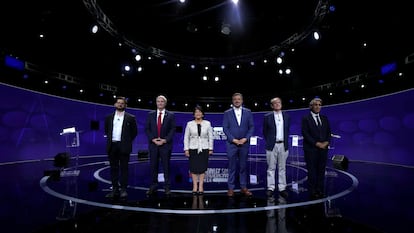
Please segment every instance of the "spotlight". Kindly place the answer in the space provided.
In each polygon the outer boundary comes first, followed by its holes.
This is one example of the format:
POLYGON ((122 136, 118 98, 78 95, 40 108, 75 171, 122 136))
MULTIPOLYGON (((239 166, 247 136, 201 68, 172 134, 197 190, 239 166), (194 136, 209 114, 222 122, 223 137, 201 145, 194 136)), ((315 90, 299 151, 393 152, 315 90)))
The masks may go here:
POLYGON ((187 31, 193 33, 197 32, 198 30, 197 25, 194 24, 190 22, 190 23, 187 24, 187 31))
POLYGON ((231 25, 226 23, 223 23, 221 29, 221 33, 225 35, 229 35, 231 32, 231 25))

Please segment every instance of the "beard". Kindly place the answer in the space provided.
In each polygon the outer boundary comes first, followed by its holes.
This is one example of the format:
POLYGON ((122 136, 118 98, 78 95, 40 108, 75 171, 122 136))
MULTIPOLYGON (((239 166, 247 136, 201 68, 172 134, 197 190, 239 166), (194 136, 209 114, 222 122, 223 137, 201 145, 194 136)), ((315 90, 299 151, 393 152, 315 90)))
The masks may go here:
POLYGON ((116 107, 116 110, 119 111, 125 111, 126 107, 116 107))

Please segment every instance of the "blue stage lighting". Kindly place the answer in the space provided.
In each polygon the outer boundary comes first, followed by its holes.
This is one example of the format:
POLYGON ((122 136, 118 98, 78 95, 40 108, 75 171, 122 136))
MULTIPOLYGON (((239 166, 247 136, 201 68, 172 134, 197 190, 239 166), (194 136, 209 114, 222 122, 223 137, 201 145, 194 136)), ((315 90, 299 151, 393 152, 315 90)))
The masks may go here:
POLYGON ((25 66, 25 62, 11 56, 6 55, 5 58, 5 65, 12 68, 19 70, 24 70, 25 66))
POLYGON ((395 71, 396 71, 397 67, 397 63, 395 62, 393 62, 382 66, 381 69, 381 74, 384 75, 391 73, 395 71))

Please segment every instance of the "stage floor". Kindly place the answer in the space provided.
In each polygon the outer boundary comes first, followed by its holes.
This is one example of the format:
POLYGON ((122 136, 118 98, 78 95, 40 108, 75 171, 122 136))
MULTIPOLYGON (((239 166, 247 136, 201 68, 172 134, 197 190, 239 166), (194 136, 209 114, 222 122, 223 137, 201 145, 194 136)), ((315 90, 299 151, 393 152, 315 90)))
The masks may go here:
POLYGON ((350 161, 347 169, 334 169, 330 161, 327 169, 326 190, 326 197, 321 199, 311 199, 306 189, 306 170, 303 162, 296 158, 288 158, 287 175, 289 186, 289 197, 283 198, 275 194, 274 198, 266 198, 266 163, 263 156, 252 157, 249 162, 250 181, 249 188, 253 193, 253 197, 247 198, 237 194, 232 198, 226 197, 227 187, 226 183, 227 163, 225 156, 216 156, 210 160, 204 195, 194 197, 191 192, 191 181, 188 175, 188 162, 184 156, 173 156, 171 162, 171 196, 165 196, 161 181, 157 194, 149 197, 145 193, 149 184, 149 161, 132 158, 129 167, 130 176, 127 200, 111 200, 104 197, 112 189, 109 180, 109 169, 106 156, 89 156, 71 160, 71 166, 62 173, 54 165, 53 159, 0 163, 2 191, 0 195, 2 232, 117 232, 292 232, 411 232, 414 202, 414 190, 409 186, 414 177, 414 167, 356 161, 350 161))

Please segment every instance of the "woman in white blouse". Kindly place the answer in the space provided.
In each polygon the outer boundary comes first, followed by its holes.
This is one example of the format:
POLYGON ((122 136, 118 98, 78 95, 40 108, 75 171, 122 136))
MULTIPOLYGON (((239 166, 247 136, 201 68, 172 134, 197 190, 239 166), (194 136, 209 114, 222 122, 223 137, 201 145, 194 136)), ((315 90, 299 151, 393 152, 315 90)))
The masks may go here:
POLYGON ((201 106, 196 106, 193 111, 194 119, 188 122, 185 128, 184 139, 184 150, 185 156, 189 158, 189 170, 191 174, 193 184, 192 195, 203 195, 204 191, 204 181, 205 173, 208 167, 209 156, 213 153, 213 130, 210 121, 204 119, 204 112, 201 106))

